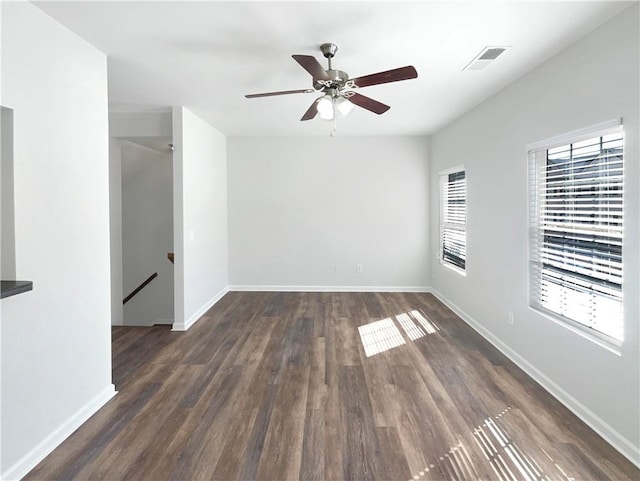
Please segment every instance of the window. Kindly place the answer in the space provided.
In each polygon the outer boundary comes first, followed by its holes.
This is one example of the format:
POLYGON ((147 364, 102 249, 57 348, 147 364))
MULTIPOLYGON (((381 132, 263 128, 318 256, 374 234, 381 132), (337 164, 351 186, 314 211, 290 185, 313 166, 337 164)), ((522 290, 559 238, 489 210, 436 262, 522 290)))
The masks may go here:
POLYGON ((440 221, 440 258, 443 263, 464 271, 466 264, 466 184, 465 171, 463 167, 440 173, 441 216, 440 221))
POLYGON ((622 292, 623 268, 622 249, 623 227, 623 134, 620 122, 615 121, 553 141, 529 150, 530 176, 531 233, 530 240, 530 306, 592 333, 596 332, 619 343, 623 340, 623 315, 622 292))

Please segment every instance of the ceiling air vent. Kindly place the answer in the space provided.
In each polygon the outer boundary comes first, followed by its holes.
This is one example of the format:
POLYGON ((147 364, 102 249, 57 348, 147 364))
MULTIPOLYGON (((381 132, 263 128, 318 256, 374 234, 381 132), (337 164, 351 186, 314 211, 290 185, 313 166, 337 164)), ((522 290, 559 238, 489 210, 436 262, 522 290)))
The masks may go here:
POLYGON ((470 70, 481 70, 485 68, 504 52, 508 47, 486 47, 468 64, 463 69, 463 71, 470 70))

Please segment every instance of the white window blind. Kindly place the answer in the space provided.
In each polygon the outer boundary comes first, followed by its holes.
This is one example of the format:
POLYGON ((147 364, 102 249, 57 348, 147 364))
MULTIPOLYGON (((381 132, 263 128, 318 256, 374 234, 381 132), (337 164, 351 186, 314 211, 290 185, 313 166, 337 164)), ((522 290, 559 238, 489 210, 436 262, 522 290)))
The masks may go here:
POLYGON ((530 303, 533 308, 547 312, 618 341, 623 340, 623 315, 622 292, 623 270, 622 248, 623 228, 623 135, 621 126, 595 132, 588 136, 582 135, 576 140, 540 147, 530 151, 531 236, 530 241, 530 303))
POLYGON ((444 174, 440 177, 441 199, 441 260, 464 271, 466 264, 466 178, 464 169, 444 174))

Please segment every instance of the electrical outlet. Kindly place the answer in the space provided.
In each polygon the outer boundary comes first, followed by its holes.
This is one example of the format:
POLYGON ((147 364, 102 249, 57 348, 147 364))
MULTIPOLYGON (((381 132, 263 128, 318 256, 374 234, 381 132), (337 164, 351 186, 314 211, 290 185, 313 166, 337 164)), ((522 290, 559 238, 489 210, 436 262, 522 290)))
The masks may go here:
POLYGON ((359 273, 363 273, 363 265, 361 264, 357 264, 356 267, 356 272, 359 273))
POLYGON ((333 265, 333 270, 334 274, 339 274, 340 272, 340 266, 336 264, 333 265))
POLYGON ((513 312, 509 312, 508 315, 508 324, 512 326, 516 325, 515 324, 515 321, 513 312))

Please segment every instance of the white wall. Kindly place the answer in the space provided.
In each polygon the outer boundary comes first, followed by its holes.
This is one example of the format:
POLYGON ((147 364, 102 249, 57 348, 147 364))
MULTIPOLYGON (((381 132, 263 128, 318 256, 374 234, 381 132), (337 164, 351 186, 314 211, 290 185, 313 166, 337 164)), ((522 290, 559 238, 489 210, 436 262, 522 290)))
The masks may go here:
POLYGON ((640 462, 639 407, 640 403, 639 310, 639 173, 639 64, 638 9, 636 5, 547 62, 433 136, 431 155, 432 192, 431 229, 434 260, 438 243, 438 214, 437 183, 439 170, 460 164, 466 165, 468 193, 468 253, 466 278, 434 261, 432 285, 437 292, 553 393, 636 463, 640 462), (619 356, 528 308, 528 253, 527 144, 623 116, 625 127, 625 219, 624 256, 625 340, 619 356), (508 311, 515 314, 515 327, 508 326, 508 311))
MULTIPOLYGON (((4 471, 2 459, 2 440, 1 413, 0 415, 0 480, 3 479, 3 473, 4 471)), ((0 273, 6 269, 1 266, 5 262, 3 259, 5 247, 3 247, 3 234, 0 232, 0 273)), ((6 153, 2 138, 6 132, 0 124, 0 129, 3 133, 0 136, 0 154, 4 157, 6 153)), ((2 59, 0 56, 0 107, 2 104, 2 59)), ((2 411, 1 379, 2 365, 2 357, 0 354, 0 414, 2 411)), ((0 303, 0 349, 2 345, 2 309, 0 303)), ((0 189, 4 189, 3 184, 4 175, 2 165, 0 165, 0 189)), ((2 30, 2 9, 0 5, 0 48, 1 50, 2 30)), ((0 213, 3 212, 4 194, 0 190, 0 213)), ((15 270, 15 247, 11 253, 13 257, 11 264, 11 270, 15 270)), ((0 215, 0 228, 4 229, 2 225, 4 222, 0 215)), ((10 245, 15 246, 15 237, 12 233, 13 239, 10 245)), ((4 122, 5 115, 0 115, 0 122, 4 122)), ((11 142, 13 145, 13 126, 11 132, 11 142)), ((11 154, 11 160, 13 164, 13 154, 11 154)), ((13 198, 13 187, 11 187, 12 196, 13 198)), ((13 172, 12 174, 12 186, 13 184, 13 172)), ((12 220, 13 223, 13 215, 12 220)))
POLYGON ((150 326, 154 324, 172 324, 174 307, 173 302, 174 282, 173 264, 167 259, 167 253, 173 252, 172 157, 170 153, 160 152, 128 142, 121 147, 122 170, 122 225, 123 293, 128 295, 156 271, 159 275, 123 306, 123 325, 133 325, 150 326))
POLYGON ((121 172, 122 168, 121 149, 123 142, 110 136, 109 143, 109 194, 110 204, 109 208, 110 216, 110 253, 111 263, 110 267, 111 279, 111 325, 122 325, 124 313, 122 301, 124 297, 123 290, 122 240, 122 181, 121 172))
POLYGON ((15 254, 15 228, 13 174, 13 112, 10 108, 0 107, 0 152, 0 226, 0 274, 2 279, 7 280, 16 279, 15 254))
POLYGON ((173 112, 174 165, 174 239, 175 261, 175 314, 174 330, 186 330, 228 291, 227 173, 227 139, 223 134, 184 107, 174 107, 173 112))
POLYGON ((424 290, 428 285, 428 243, 429 188, 428 143, 424 137, 337 137, 329 138, 230 138, 229 143, 229 216, 230 284, 232 289, 328 289, 366 290, 424 290), (358 264, 363 266, 362 274, 355 271, 358 264))
POLYGON ((2 104, 14 109, 14 149, 16 268, 18 278, 33 281, 34 291, 2 300, 1 373, 1 423, 3 476, 7 479, 18 479, 115 393, 111 380, 110 311, 107 72, 107 57, 27 2, 2 2, 2 104))
POLYGON ((170 137, 172 133, 172 116, 170 111, 165 112, 109 112, 109 119, 110 137, 170 137))

